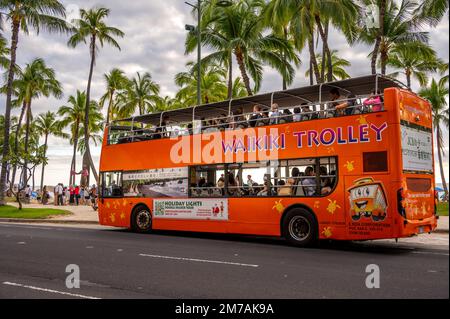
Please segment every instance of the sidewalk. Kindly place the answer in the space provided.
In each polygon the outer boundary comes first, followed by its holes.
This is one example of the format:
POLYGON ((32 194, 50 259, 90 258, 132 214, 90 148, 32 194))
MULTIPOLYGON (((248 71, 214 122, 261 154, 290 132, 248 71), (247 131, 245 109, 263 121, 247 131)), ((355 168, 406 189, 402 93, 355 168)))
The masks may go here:
MULTIPOLYGON (((44 208, 59 209, 69 211, 73 214, 61 216, 53 216, 49 218, 45 219, 34 220, 14 219, 9 218, 8 220, 4 219, 0 219, 0 221, 23 222, 44 223, 59 223, 82 224, 98 224, 98 213, 90 206, 72 206, 68 205, 64 206, 56 206, 51 204, 43 206, 42 204, 24 204, 23 207, 30 208, 44 208)), ((8 203, 9 205, 18 207, 18 203, 8 203)))

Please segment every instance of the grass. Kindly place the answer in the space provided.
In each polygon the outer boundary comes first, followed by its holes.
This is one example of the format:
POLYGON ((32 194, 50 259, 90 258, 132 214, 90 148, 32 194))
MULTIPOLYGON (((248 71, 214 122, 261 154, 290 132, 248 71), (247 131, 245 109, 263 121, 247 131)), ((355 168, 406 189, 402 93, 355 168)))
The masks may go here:
POLYGON ((0 218, 8 218, 31 219, 44 219, 51 216, 64 215, 72 214, 70 212, 63 210, 56 209, 38 208, 25 208, 25 207, 21 210, 15 207, 8 205, 4 206, 0 206, 0 218))
POLYGON ((445 203, 439 203, 437 207, 437 214, 440 216, 449 216, 449 203, 447 202, 445 203))

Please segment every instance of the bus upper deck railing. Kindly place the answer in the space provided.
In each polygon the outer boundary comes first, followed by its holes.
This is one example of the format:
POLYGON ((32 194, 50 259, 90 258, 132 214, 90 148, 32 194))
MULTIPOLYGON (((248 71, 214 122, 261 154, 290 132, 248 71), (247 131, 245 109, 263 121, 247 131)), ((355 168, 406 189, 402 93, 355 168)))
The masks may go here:
MULTIPOLYGON (((108 144, 121 144, 166 138, 175 138, 180 136, 240 129, 244 129, 250 127, 258 127, 295 122, 300 122, 312 120, 377 112, 384 110, 383 94, 374 96, 380 98, 381 102, 367 103, 369 96, 360 96, 353 98, 347 98, 338 100, 323 102, 319 105, 316 103, 305 103, 301 105, 286 107, 277 109, 278 113, 273 112, 269 116, 270 110, 260 111, 260 117, 256 118, 251 118, 255 113, 230 114, 224 117, 216 117, 209 119, 191 120, 193 121, 175 123, 171 126, 169 122, 153 128, 136 127, 136 123, 131 123, 131 126, 117 126, 111 125, 108 137, 108 144), (331 107, 325 109, 325 105, 336 104, 341 104, 348 103, 348 106, 342 109, 338 109, 331 107), (302 108, 310 110, 308 111, 301 111, 302 108), (294 109, 294 113, 290 111, 294 109)), ((112 123, 120 122, 119 120, 112 123)))

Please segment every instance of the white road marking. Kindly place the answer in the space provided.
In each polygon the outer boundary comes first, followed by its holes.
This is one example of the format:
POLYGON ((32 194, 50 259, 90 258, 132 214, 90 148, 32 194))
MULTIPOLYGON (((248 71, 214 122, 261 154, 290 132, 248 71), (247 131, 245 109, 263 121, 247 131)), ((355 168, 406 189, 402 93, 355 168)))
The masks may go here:
POLYGON ((139 254, 140 256, 147 257, 156 258, 167 259, 176 260, 187 261, 198 262, 209 263, 222 264, 240 266, 247 267, 251 267, 255 268, 259 267, 259 265, 253 264, 248 264, 231 262, 221 261, 210 260, 198 259, 191 258, 175 257, 167 256, 155 255, 143 254, 139 254))
POLYGON ((425 254, 436 255, 449 256, 449 253, 443 253, 429 252, 415 251, 411 253, 418 254, 425 254))
POLYGON ((25 242, 17 242, 17 244, 21 245, 25 245, 27 243, 25 242))
POLYGON ((49 289, 32 286, 15 283, 9 282, 3 282, 4 285, 26 288, 33 290, 34 290, 57 294, 64 295, 86 299, 102 299, 97 297, 96 297, 70 293, 66 292, 49 289))
POLYGON ((95 247, 91 246, 87 246, 86 249, 93 249, 95 247))

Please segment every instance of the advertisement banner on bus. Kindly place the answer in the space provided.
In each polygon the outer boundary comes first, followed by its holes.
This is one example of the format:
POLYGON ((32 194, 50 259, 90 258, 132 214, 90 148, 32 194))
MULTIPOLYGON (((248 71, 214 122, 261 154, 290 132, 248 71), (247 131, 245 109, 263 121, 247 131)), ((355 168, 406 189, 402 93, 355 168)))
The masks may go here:
POLYGON ((225 199, 208 199, 194 200, 172 199, 170 200, 153 200, 153 206, 154 218, 175 219, 213 220, 228 220, 228 201, 225 199))
POLYGON ((432 133, 403 125, 401 127, 402 145, 403 165, 403 169, 407 171, 416 171, 431 172, 433 171, 432 148, 432 133))

